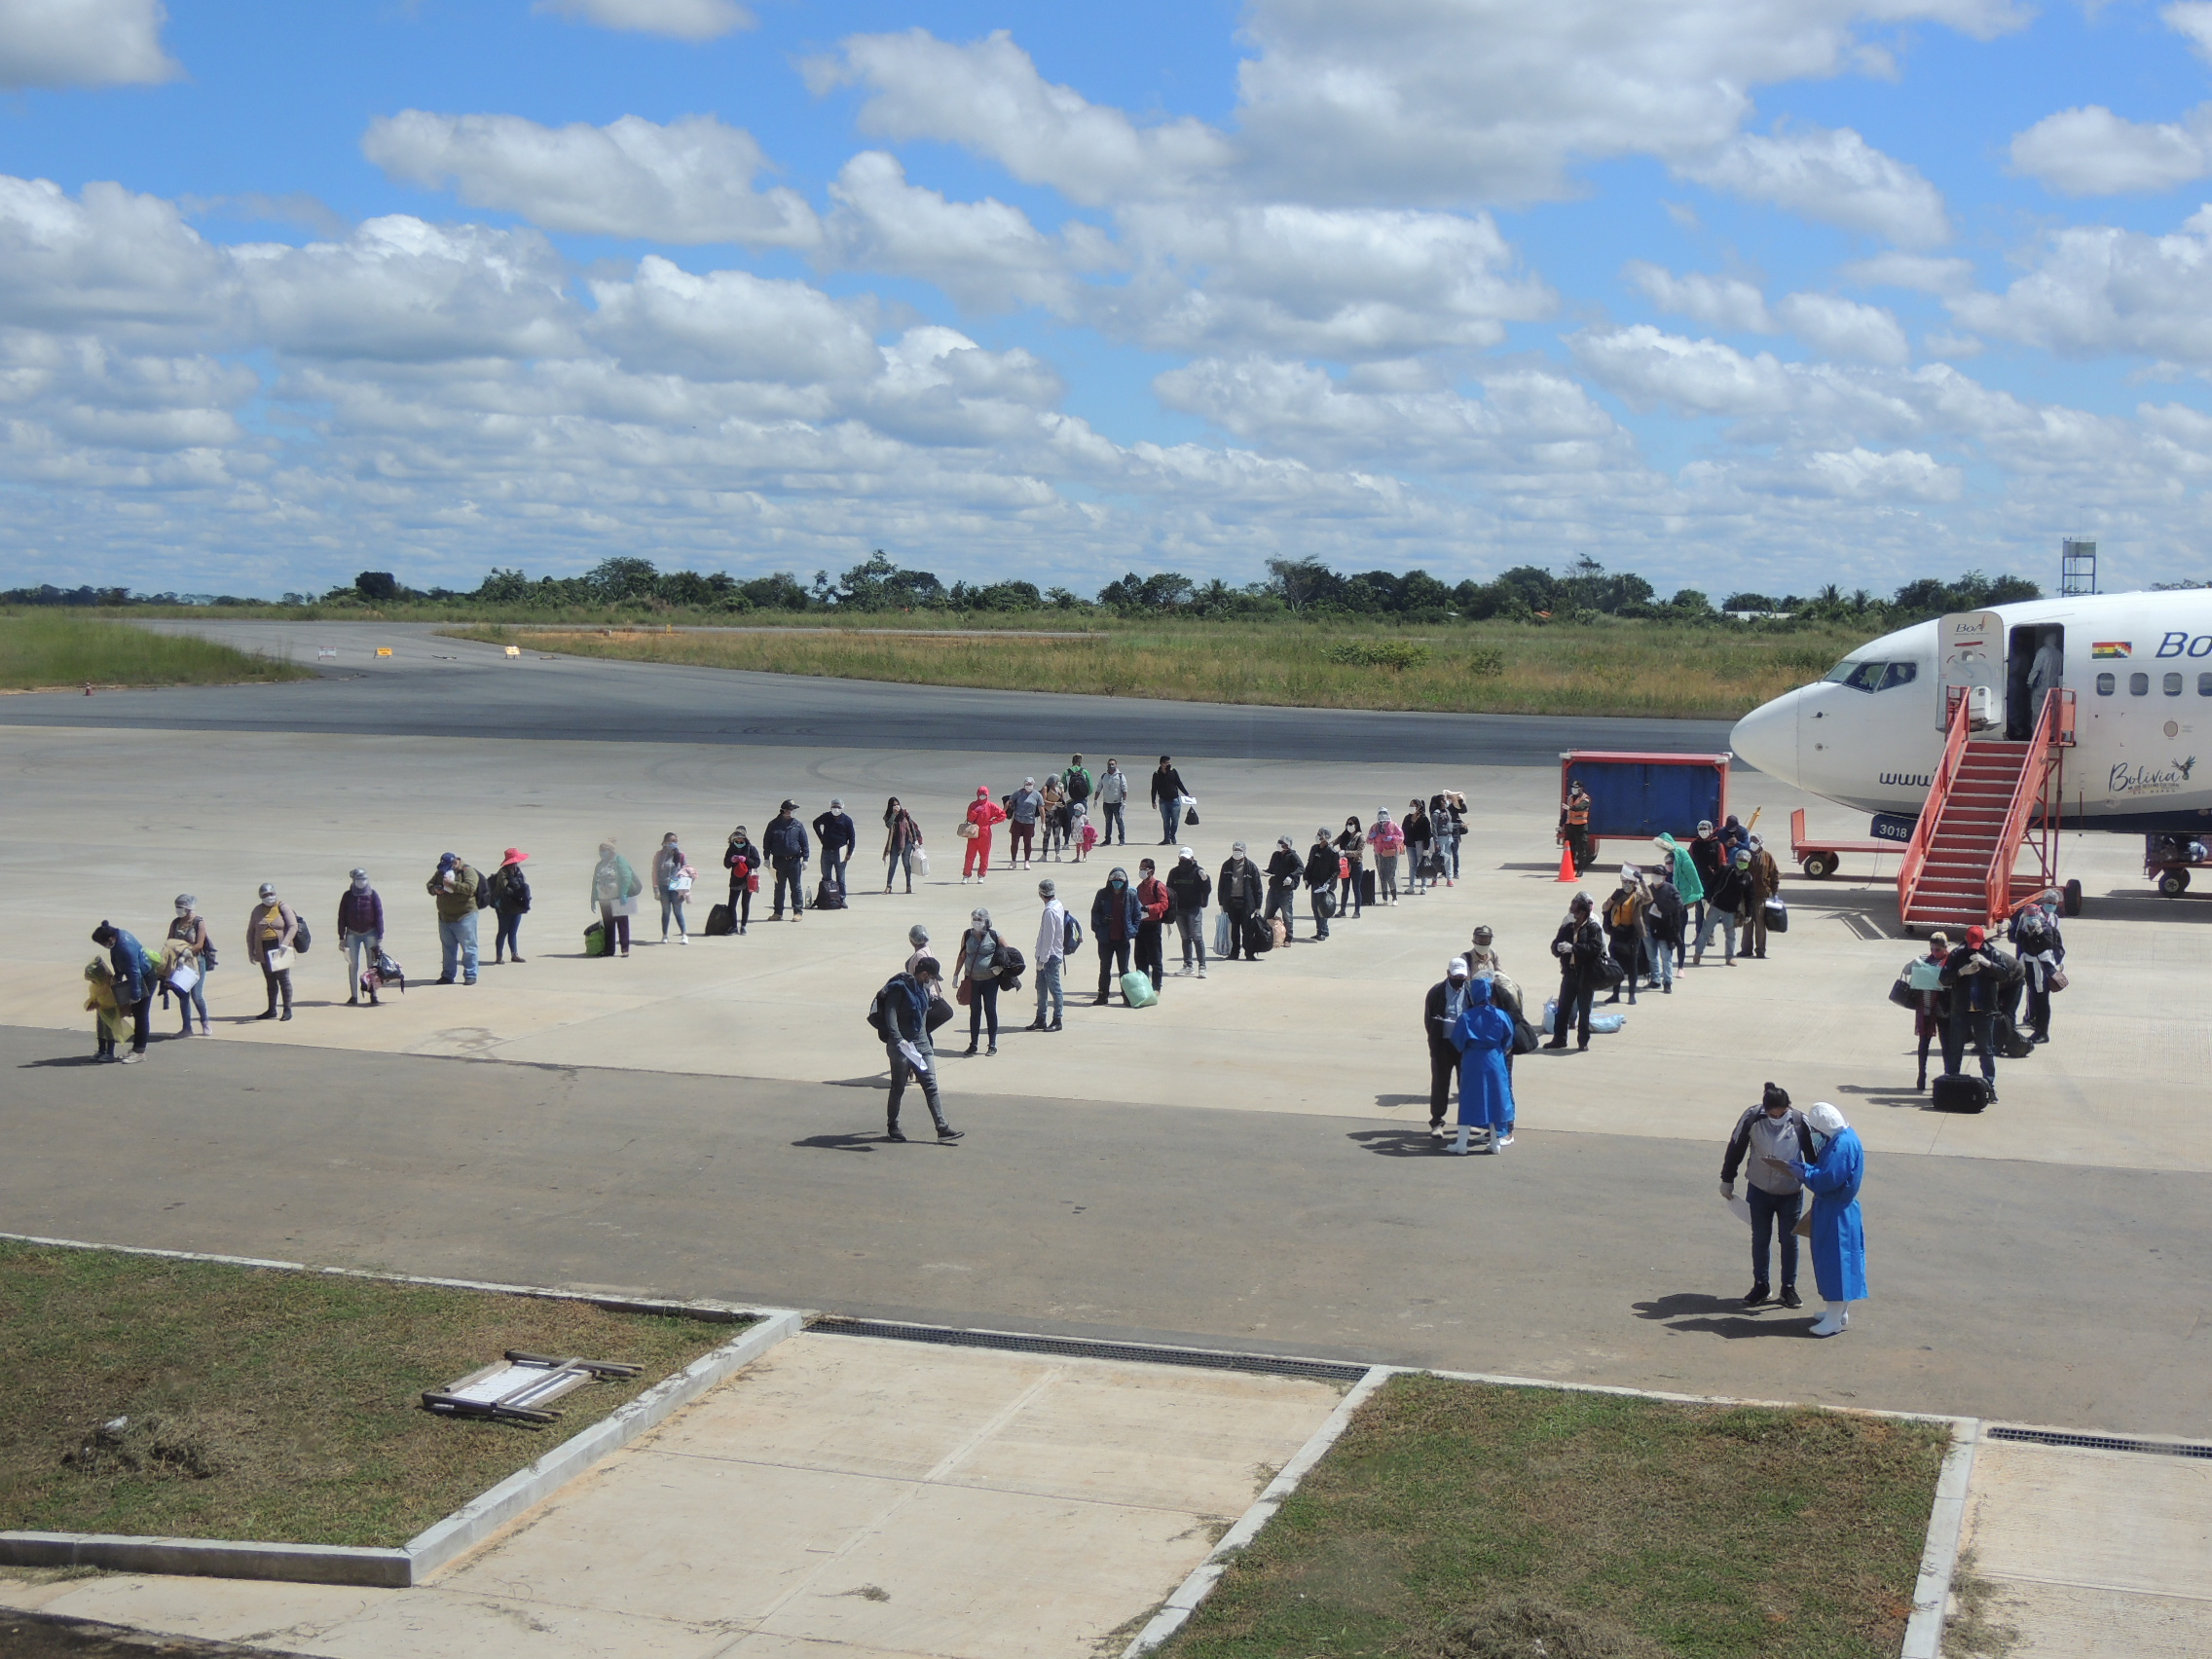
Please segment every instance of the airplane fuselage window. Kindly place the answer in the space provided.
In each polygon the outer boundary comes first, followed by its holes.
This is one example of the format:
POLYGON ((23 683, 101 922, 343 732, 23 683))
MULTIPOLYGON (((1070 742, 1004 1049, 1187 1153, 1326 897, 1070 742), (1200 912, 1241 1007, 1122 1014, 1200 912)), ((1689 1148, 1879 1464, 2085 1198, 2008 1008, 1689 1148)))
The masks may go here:
POLYGON ((2183 676, 2177 672, 2170 672, 2163 675, 2163 693, 2170 696, 2180 696, 2183 692, 2183 676))
MULTIPOLYGON (((2098 696, 2110 696, 2115 693, 2117 686, 2116 676, 2110 672, 2097 674, 2095 687, 2098 696)), ((2200 677, 2207 682, 2212 682, 2212 675, 2200 677)))
POLYGON ((2135 696, 2143 696, 2149 694, 2150 684, 2150 676, 2146 673, 2137 672, 2129 676, 2129 693, 2135 696))
POLYGON ((2212 697, 2212 672, 2200 672, 2197 678, 2197 693, 2201 696, 2212 697))

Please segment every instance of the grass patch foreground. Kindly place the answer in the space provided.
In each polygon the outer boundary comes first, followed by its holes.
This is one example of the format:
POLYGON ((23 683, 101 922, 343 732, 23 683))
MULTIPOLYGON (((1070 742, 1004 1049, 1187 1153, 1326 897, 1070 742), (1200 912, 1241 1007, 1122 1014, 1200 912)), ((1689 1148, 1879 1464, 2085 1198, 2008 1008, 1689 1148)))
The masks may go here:
POLYGON ((393 1548, 739 1331, 733 1324, 610 1312, 585 1304, 0 1241, 0 1529, 264 1540, 393 1548), (566 1416, 544 1430, 431 1416, 418 1398, 511 1348, 642 1364, 641 1378, 594 1382, 559 1402, 566 1416), (84 1453, 101 1423, 129 1417, 120 1444, 84 1453))
POLYGON ((1886 1659, 1899 1650, 1948 1430, 1937 1426, 1812 1410, 1706 1407, 1400 1375, 1380 1390, 1164 1652, 1165 1659, 1886 1659))
POLYGON ((1816 680, 1865 635, 1853 626, 1768 633, 1738 629, 1700 629, 1611 619, 1590 624, 1467 624, 1433 630, 1379 630, 1316 624, 1221 621, 1158 625, 1098 624, 1081 638, 1060 639, 950 632, 894 634, 824 627, 779 632, 528 628, 486 624, 443 630, 456 637, 567 653, 803 676, 1236 704, 1436 712, 1733 719, 1783 692, 1816 680))
POLYGON ((312 669, 252 654, 206 640, 164 634, 128 624, 48 614, 0 616, 0 690, 73 688, 90 682, 95 688, 287 682, 313 677, 312 669))

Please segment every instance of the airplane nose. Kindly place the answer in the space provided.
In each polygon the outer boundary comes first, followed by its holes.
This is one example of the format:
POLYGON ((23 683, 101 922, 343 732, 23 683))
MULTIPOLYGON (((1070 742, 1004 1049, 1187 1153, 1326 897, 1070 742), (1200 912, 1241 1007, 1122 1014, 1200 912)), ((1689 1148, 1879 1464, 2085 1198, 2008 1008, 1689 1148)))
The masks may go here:
POLYGON ((1798 783, 1798 727, 1800 691, 1792 691, 1767 703, 1742 718, 1732 729, 1731 746, 1737 756, 1758 770, 1794 786, 1798 783))

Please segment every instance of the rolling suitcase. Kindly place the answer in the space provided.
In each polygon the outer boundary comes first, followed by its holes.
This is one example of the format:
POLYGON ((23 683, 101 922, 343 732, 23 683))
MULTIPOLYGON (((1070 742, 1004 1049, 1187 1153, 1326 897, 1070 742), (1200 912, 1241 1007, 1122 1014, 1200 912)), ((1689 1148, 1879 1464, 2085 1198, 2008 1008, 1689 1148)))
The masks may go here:
POLYGON ((725 903, 717 903, 710 910, 703 930, 706 937, 727 937, 733 934, 735 926, 731 907, 725 903))
POLYGON ((1988 1088, 1979 1076, 1960 1074, 1945 1074, 1936 1078, 1932 1085, 1932 1104, 1936 1110, 1973 1113, 1984 1111, 1988 1104, 1988 1088))
POLYGON ((1358 877, 1359 902, 1362 908, 1376 903, 1376 878, 1374 870, 1361 866, 1358 877))

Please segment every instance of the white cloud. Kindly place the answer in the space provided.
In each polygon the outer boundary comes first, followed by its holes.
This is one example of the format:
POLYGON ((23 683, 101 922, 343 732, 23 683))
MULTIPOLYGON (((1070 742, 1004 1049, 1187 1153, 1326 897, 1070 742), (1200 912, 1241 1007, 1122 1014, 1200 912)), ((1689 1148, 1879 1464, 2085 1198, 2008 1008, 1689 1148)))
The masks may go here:
POLYGON ((166 83, 184 72, 163 48, 160 36, 167 13, 159 0, 0 0, 0 89, 166 83))
POLYGON ((1882 453, 1856 446, 1848 451, 1817 451, 1768 472, 1768 487, 1834 498, 1885 503, 1899 499, 1928 502, 1956 500, 1963 492, 1963 469, 1940 462, 1925 452, 1904 450, 1882 453))
POLYGON ((599 309, 590 332, 612 348, 627 368, 704 381, 762 380, 797 384, 826 381, 849 386, 872 378, 880 363, 877 349, 851 310, 803 281, 764 279, 737 270, 695 276, 657 256, 646 256, 630 281, 593 281, 590 288, 599 309))
POLYGON ((819 241, 820 228, 813 210, 797 193, 784 187, 757 193, 752 182, 767 164, 752 134, 705 115, 661 125, 627 115, 600 129, 580 123, 555 129, 512 115, 443 115, 413 109, 373 121, 362 138, 362 153, 390 176, 435 188, 451 185, 463 203, 516 213, 544 229, 691 244, 720 241, 808 247, 819 241))
POLYGON ((1940 295, 1962 292, 1972 286, 1974 272, 1971 261, 1963 258, 1917 255, 1892 250, 1842 266, 1842 274, 1847 280, 1862 286, 1890 286, 1940 295))
POLYGON ((564 291, 565 275, 550 246, 536 233, 497 231, 478 226, 436 227, 410 216, 392 215, 364 221, 347 240, 297 246, 252 243, 230 250, 263 341, 307 357, 366 358, 412 364, 486 356, 524 357, 558 354, 573 349, 574 307, 564 291))
POLYGON ((1948 239, 1949 227, 1941 196, 1917 169, 1871 147, 1852 129, 1809 129, 1771 135, 1738 134, 1709 156, 1678 164, 1677 170, 1700 182, 1752 200, 1772 203, 1811 219, 1876 236, 1910 247, 1938 243, 1948 239))
POLYGON ((1373 209, 1334 209, 1281 203, 1211 210, 1171 205, 1130 206, 1118 217, 1137 271, 1126 287, 1093 296, 1106 326, 1159 348, 1251 346, 1341 358, 1390 356, 1426 349, 1493 346, 1504 338, 1504 323, 1550 315, 1557 299, 1546 283, 1518 272, 1516 255, 1489 216, 1373 209))
MULTIPOLYGON (((2003 0, 1682 0, 1666 6, 1624 8, 1615 0, 1563 0, 1537 7, 1507 0, 1383 0, 1351 9, 1318 0, 1256 0, 1245 21, 1259 52, 1239 67, 1239 129, 1260 178, 1311 200, 1518 201, 1572 195, 1574 163, 1635 153, 1689 162, 1727 143, 1752 112, 1755 87, 1859 71, 1884 73, 1888 62, 1866 40, 1865 29, 1929 20, 1982 38, 2024 21, 2025 13, 2003 0)), ((1905 218, 1919 228, 1924 208, 1905 218)))
POLYGON ((223 316, 231 292, 227 258, 184 223, 173 203, 103 182, 90 183, 74 201, 53 182, 0 176, 0 316, 11 322, 53 327, 103 324, 133 330, 207 324, 223 316))
POLYGON ((1189 117, 1141 128, 1119 110, 1091 103, 1069 87, 1045 82, 1027 54, 1003 30, 966 46, 953 45, 917 28, 901 34, 854 36, 842 42, 835 56, 812 59, 801 67, 817 94, 847 84, 868 91, 859 116, 863 129, 895 139, 930 138, 955 143, 994 160, 1019 180, 1050 185, 1075 201, 1088 204, 1170 195, 1229 164, 1232 152, 1223 134, 1189 117))
POLYGON ((1624 273, 1663 313, 1684 315, 1705 326, 1728 332, 1774 333, 1775 325, 1759 288, 1740 278, 1715 276, 1695 273, 1679 276, 1644 261, 1630 261, 1624 273))
POLYGON ((2102 226, 2066 228, 2049 237, 2032 270, 2001 294, 1972 293, 1948 301, 1954 319, 1970 329, 2077 357, 2116 351, 2212 369, 2212 207, 2193 215, 2176 233, 2157 236, 2102 226))
POLYGON ((2212 62, 2212 4, 2204 0, 2180 0, 2161 9, 2160 18, 2169 27, 2186 36, 2198 55, 2212 62))
POLYGON ((1670 406, 1688 413, 1737 415, 1778 412, 1791 402, 1786 366, 1769 351, 1750 357, 1714 341, 1692 341, 1642 323, 1624 328, 1582 332, 1569 341, 1577 362, 1596 379, 1639 409, 1670 406))
POLYGON ((990 199, 977 203, 952 203, 940 193, 909 185, 899 160, 881 151, 868 151, 849 160, 830 191, 839 205, 830 217, 825 256, 844 267, 912 276, 934 282, 967 310, 998 312, 1023 303, 1064 313, 1072 303, 1071 272, 1110 257, 1101 240, 1079 232, 1075 240, 1042 235, 1019 209, 990 199))
POLYGON ((1910 349, 1904 332, 1891 312, 1833 296, 1814 293, 1796 293, 1787 296, 1775 310, 1781 324, 1812 348, 1829 356, 1875 363, 1899 365, 1910 360, 1910 349))
POLYGON ((701 44, 754 25, 754 15, 733 0, 535 0, 534 11, 562 16, 615 30, 646 33, 701 44))
POLYGON ((2122 119, 2101 105, 2073 108, 2048 117, 2012 138, 2009 154, 2013 167, 2059 193, 2073 197, 2164 191, 2212 172, 2212 104, 2196 106, 2181 123, 2141 124, 2122 119))

